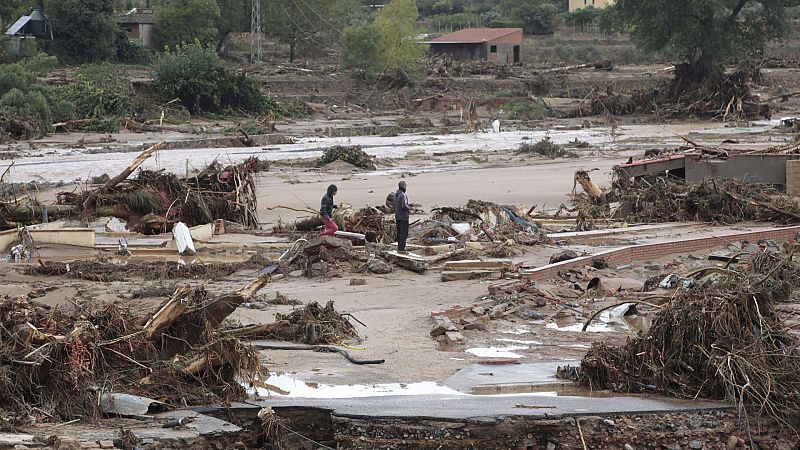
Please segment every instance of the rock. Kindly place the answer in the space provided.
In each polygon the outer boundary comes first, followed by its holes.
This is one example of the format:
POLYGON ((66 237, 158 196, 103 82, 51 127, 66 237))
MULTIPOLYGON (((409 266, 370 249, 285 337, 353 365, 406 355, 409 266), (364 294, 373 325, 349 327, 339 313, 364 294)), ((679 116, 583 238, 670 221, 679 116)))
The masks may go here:
POLYGON ((301 270, 296 270, 289 273, 290 278, 291 277, 299 277, 303 275, 303 271, 301 270))
POLYGON ((433 328, 430 333, 431 337, 435 337, 443 335, 448 331, 448 327, 444 325, 440 324, 436 324, 433 328))
POLYGON ((547 305, 547 300, 541 297, 537 297, 535 300, 535 305, 538 307, 543 307, 547 305))
POLYGON ((634 450, 634 447, 629 444, 626 443, 624 446, 624 449, 627 450, 634 450))
POLYGON ((351 278, 349 284, 351 286, 360 286, 365 285, 367 284, 366 279, 360 278, 351 278))
POLYGON ((704 447, 703 443, 698 440, 692 440, 689 444, 689 448, 695 450, 699 450, 704 448, 704 447))
POLYGON ((570 250, 566 250, 550 257, 549 263, 552 264, 577 258, 578 254, 574 251, 570 250))
POLYGON ((547 443, 546 450, 554 450, 556 449, 556 445, 552 442, 548 441, 547 443))
POLYGON ((489 313, 490 317, 496 317, 503 313, 505 310, 505 304, 500 304, 502 305, 497 305, 493 307, 489 313))
POLYGON ((379 274, 387 274, 393 272, 393 266, 389 263, 383 260, 378 258, 374 258, 368 262, 367 267, 370 273, 379 274))
POLYGON ((483 315, 486 313, 486 309, 482 307, 479 306, 477 307, 472 308, 471 312, 474 314, 479 315, 483 315))
POLYGON ((487 326, 483 323, 478 322, 475 322, 464 325, 464 330, 474 330, 485 331, 487 330, 487 326))
POLYGON ((670 444, 663 444, 662 447, 666 450, 682 450, 682 449, 681 445, 676 442, 674 442, 670 444))
POLYGON ((726 449, 728 450, 732 450, 736 448, 739 442, 739 438, 734 435, 731 435, 728 439, 726 445, 726 449))
POLYGON ((616 426, 616 424, 613 420, 609 419, 604 419, 603 422, 606 425, 610 427, 612 427, 616 426))
POLYGON ((99 444, 100 448, 107 449, 111 449, 115 448, 114 442, 109 440, 101 440, 103 441, 99 441, 99 444))

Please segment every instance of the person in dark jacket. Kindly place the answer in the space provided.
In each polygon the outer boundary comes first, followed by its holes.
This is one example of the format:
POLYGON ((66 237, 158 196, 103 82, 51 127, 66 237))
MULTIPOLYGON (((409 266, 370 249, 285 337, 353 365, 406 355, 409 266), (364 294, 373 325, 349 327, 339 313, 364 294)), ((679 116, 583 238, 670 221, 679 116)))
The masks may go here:
POLYGON ((406 253, 406 241, 408 237, 410 209, 408 199, 406 195, 406 190, 407 186, 405 181, 400 181, 398 185, 398 189, 395 194, 395 199, 394 208, 396 223, 397 233, 398 251, 401 253, 406 253))
POLYGON ((326 193, 321 199, 320 218, 324 225, 325 226, 323 230, 320 234, 322 236, 333 236, 336 231, 338 231, 338 227, 332 218, 333 210, 338 207, 334 204, 334 197, 337 193, 338 189, 336 185, 332 184, 327 189, 326 193))

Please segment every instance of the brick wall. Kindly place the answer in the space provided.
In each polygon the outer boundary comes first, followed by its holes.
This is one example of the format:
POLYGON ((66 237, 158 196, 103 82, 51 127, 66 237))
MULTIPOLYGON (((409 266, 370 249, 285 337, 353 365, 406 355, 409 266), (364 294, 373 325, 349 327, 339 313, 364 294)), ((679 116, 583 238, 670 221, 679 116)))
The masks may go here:
POLYGON ((671 255, 722 247, 734 242, 747 241, 755 243, 760 240, 773 240, 780 244, 786 242, 794 242, 800 232, 800 226, 794 226, 767 230, 732 234, 659 243, 630 246, 601 252, 586 256, 548 265, 535 269, 523 272, 520 276, 527 279, 537 281, 556 277, 560 271, 579 268, 591 264, 593 259, 603 259, 612 264, 624 264, 639 261, 657 259, 671 255))

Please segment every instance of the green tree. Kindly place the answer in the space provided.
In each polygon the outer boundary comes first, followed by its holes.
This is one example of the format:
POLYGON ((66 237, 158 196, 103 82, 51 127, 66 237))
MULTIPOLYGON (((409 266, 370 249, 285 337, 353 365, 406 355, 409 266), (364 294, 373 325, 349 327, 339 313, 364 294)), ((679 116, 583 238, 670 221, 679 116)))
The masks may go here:
POLYGON ((501 3, 501 9, 507 18, 513 20, 518 20, 524 24, 525 32, 531 34, 553 34, 555 27, 555 21, 559 11, 558 2, 547 0, 503 0, 501 3))
POLYGON ((721 73, 720 63, 732 58, 741 58, 761 52, 767 42, 785 37, 788 29, 787 7, 800 5, 800 0, 619 0, 608 13, 612 14, 614 27, 619 30, 631 30, 633 39, 642 49, 650 51, 662 51, 687 63, 689 68, 680 75, 689 77, 689 81, 698 82, 721 73))
POLYGON ((251 24, 251 1, 262 1, 260 0, 216 0, 220 13, 217 22, 217 53, 225 53, 227 40, 230 34, 236 32, 249 32, 251 24))
POLYGON ((160 44, 164 46, 173 47, 183 43, 189 43, 199 40, 202 44, 217 43, 219 34, 218 25, 220 18, 220 9, 216 0, 163 0, 156 10, 156 20, 155 29, 157 38, 160 44))
POLYGON ((374 79, 378 74, 379 70, 378 55, 379 51, 377 38, 378 34, 377 27, 372 24, 365 24, 358 26, 353 26, 345 28, 342 33, 340 47, 340 65, 343 70, 353 72, 360 78, 368 80, 374 79))
POLYGON ((415 78, 419 75, 419 60, 425 56, 426 52, 425 46, 417 42, 417 37, 421 32, 415 27, 419 14, 414 0, 394 0, 384 7, 376 19, 375 24, 379 32, 378 58, 385 75, 402 82, 415 78))
POLYGON ((337 35, 339 31, 330 21, 330 0, 266 0, 262 12, 263 29, 290 47, 289 61, 293 62, 299 53, 304 56, 316 55, 326 50, 332 49, 328 42, 332 41, 332 36, 337 35))
POLYGON ((63 62, 70 63, 80 63, 115 59, 117 53, 116 42, 116 37, 120 31, 113 19, 113 9, 111 0, 46 0, 44 6, 55 38, 54 50, 63 62))
POLYGON ((329 15, 334 26, 342 30, 346 27, 362 25, 367 23, 371 20, 369 12, 360 4, 359 0, 334 0, 330 7, 329 15))

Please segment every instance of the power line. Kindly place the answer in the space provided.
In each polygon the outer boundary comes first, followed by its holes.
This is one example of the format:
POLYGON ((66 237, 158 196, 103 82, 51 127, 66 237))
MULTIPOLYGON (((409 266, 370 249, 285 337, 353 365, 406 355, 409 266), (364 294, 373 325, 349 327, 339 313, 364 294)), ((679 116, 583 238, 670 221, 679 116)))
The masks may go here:
MULTIPOLYGON (((299 26, 282 2, 281 0, 275 0, 283 10, 286 15, 290 21, 296 28, 298 30, 302 30, 302 27, 299 26)), ((319 46, 327 49, 335 52, 335 49, 325 44, 320 43, 316 40, 309 34, 307 37, 309 41, 319 46)), ((313 27, 313 26, 309 21, 309 24, 313 27)), ((316 29, 313 30, 316 31, 316 29)))

